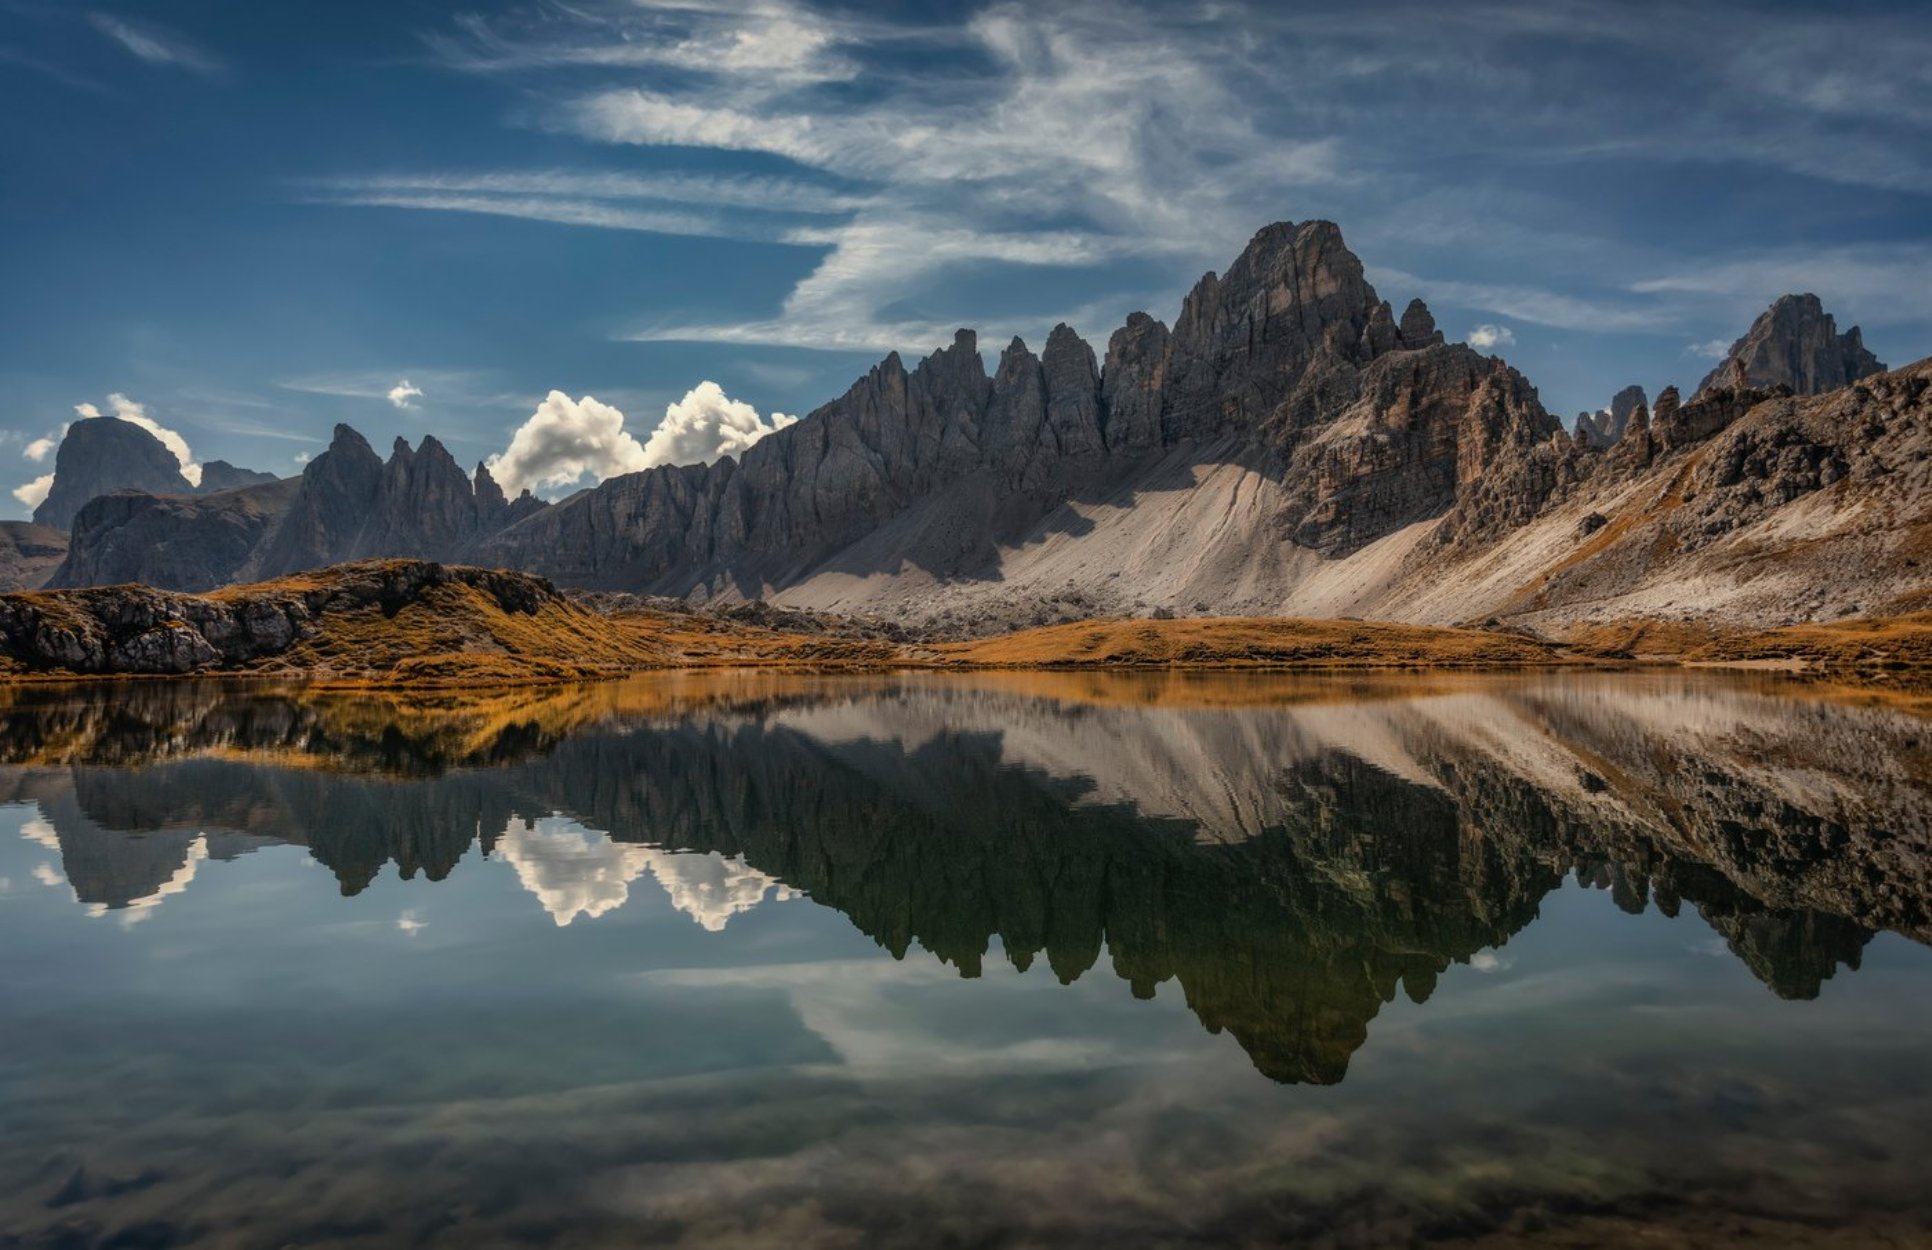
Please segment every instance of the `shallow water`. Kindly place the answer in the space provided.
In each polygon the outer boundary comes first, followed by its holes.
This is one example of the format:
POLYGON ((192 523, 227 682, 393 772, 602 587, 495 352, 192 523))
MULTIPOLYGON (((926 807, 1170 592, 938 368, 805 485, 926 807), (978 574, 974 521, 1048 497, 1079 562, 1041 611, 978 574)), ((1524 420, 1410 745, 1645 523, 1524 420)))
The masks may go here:
POLYGON ((1932 721, 1767 680, 1653 674, 1391 679, 1018 675, 833 680, 726 674, 470 697, 333 696, 188 684, 10 692, 0 739, 0 1246, 1309 1245, 1932 1245, 1932 721))

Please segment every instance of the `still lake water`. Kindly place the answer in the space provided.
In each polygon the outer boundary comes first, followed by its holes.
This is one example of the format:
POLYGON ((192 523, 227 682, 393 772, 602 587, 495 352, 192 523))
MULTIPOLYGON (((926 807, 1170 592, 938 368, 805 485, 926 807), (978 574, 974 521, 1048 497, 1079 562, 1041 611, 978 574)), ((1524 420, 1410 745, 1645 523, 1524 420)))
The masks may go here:
POLYGON ((1224 676, 796 678, 725 673, 472 697, 335 696, 191 684, 6 692, 0 756, 0 1247, 1338 1245, 1932 1245, 1932 721, 1763 679, 1651 674, 1355 680, 1224 676))

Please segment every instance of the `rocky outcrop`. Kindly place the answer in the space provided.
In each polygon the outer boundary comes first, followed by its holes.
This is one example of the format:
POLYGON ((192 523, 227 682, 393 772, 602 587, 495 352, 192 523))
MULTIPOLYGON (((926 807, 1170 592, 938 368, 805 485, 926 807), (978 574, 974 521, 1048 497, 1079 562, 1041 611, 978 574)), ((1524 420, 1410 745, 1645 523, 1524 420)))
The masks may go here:
POLYGON ((1647 396, 1643 387, 1633 384, 1618 392, 1608 407, 1600 411, 1579 413, 1576 419, 1573 434, 1574 441, 1581 447, 1600 450, 1610 447, 1619 441, 1628 427, 1631 416, 1641 407, 1647 406, 1647 396))
POLYGON ((75 518, 67 557, 44 583, 52 587, 104 586, 138 582, 166 590, 209 591, 238 580, 256 552, 288 512, 302 485, 297 478, 199 498, 126 492, 99 497, 86 505, 75 518))
POLYGON ((1780 297, 1731 348, 1726 357, 1698 386, 1698 395, 1717 387, 1732 389, 1785 387, 1797 395, 1811 395, 1833 390, 1887 369, 1864 345, 1857 325, 1840 336, 1834 320, 1814 293, 1780 297))
POLYGON ((139 426, 115 417, 92 417, 72 422, 57 449, 52 487, 33 515, 34 524, 65 531, 88 500, 117 491, 134 490, 156 493, 189 493, 193 488, 182 475, 177 459, 155 436, 139 426))
POLYGON ((286 652, 295 644, 322 634, 328 616, 376 610, 389 619, 442 586, 466 586, 488 597, 500 612, 534 616, 546 608, 562 608, 563 600, 548 582, 526 575, 413 561, 392 561, 342 566, 311 582, 251 587, 247 592, 217 597, 165 592, 145 586, 114 586, 59 592, 0 596, 0 656, 22 670, 87 674, 183 674, 216 669, 239 669, 286 652))

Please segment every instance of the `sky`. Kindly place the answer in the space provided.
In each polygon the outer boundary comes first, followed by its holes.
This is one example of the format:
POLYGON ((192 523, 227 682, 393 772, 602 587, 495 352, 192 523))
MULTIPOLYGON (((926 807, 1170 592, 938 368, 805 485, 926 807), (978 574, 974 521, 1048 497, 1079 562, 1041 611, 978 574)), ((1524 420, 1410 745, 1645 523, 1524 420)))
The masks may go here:
POLYGON ((0 515, 24 518, 63 424, 88 411, 137 416, 169 434, 186 471, 214 457, 287 475, 325 448, 335 422, 351 423, 377 446, 434 433, 465 464, 492 458, 502 479, 552 497, 612 472, 728 454, 834 397, 889 350, 922 357, 968 325, 993 352, 1017 334, 1036 347, 1064 319, 1097 346, 1137 308, 1171 323, 1184 292, 1272 220, 1334 219, 1386 300, 1427 299, 1446 334, 1506 358, 1564 419, 1628 385, 1692 384, 1777 294, 1812 290, 1892 366, 1932 354, 1932 10, 1919 3, 1131 3, 814 5, 798 0, 476 0, 156 0, 98 8, 62 0, 0 0, 0 469, 0 515))

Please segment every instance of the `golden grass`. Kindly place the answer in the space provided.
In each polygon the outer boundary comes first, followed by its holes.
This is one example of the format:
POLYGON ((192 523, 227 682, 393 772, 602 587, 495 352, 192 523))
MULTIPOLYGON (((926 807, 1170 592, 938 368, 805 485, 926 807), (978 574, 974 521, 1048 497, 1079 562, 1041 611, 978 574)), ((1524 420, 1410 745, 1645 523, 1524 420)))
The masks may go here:
POLYGON ((675 653, 644 631, 561 600, 546 602, 535 615, 502 609, 491 595, 468 585, 453 582, 427 588, 391 616, 376 606, 326 613, 319 633, 250 668, 261 674, 288 674, 376 683, 416 684, 578 680, 614 676, 672 662, 675 653))
MULTIPOLYGON (((328 687, 438 689, 583 682, 658 670, 762 669, 806 674, 898 670, 1295 670, 1357 672, 1376 670, 1510 668, 1631 661, 1780 667, 1859 678, 1877 672, 1932 671, 1932 611, 1771 630, 1746 630, 1667 620, 1635 620, 1575 627, 1556 641, 1502 630, 1433 627, 1385 622, 1280 618, 1104 619, 1042 627, 974 641, 916 644, 787 632, 688 613, 638 612, 604 615, 557 596, 537 596, 534 612, 504 608, 493 591, 453 578, 415 589, 401 604, 336 599, 318 617, 318 632, 280 653, 218 672, 222 675, 281 679, 328 687)), ((224 589, 206 597, 219 602, 327 591, 339 574, 322 569, 264 584, 224 589)), ((81 591, 22 594, 52 622, 79 628, 91 621, 87 597, 110 592, 81 591)), ((1156 703, 1168 698, 1243 698, 1238 687, 1186 691, 1142 681, 1133 691, 1108 694, 1156 703)), ((0 680, 64 680, 72 674, 33 672, 13 660, 0 680)), ((478 734, 492 733, 490 713, 479 710, 478 734)))
POLYGON ((1509 633, 1376 622, 1279 618, 1205 618, 1164 620, 1108 619, 1043 627, 978 641, 923 647, 935 667, 1053 667, 1380 668, 1414 666, 1457 667, 1544 665, 1565 662, 1555 647, 1538 640, 1509 633))

